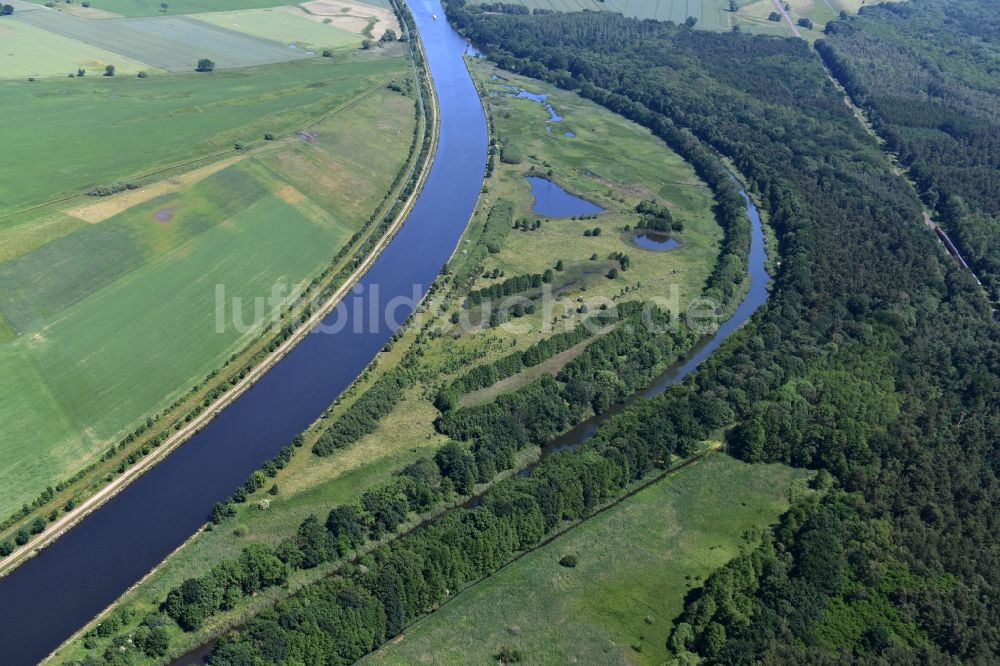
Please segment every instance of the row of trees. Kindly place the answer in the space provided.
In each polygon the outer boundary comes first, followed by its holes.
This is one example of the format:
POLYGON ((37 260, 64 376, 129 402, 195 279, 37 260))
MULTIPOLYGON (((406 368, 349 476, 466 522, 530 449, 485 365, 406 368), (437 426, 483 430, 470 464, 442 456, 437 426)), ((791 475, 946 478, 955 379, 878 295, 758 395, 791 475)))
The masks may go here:
POLYGON ((501 380, 514 375, 526 368, 535 366, 556 355, 590 338, 606 326, 623 319, 632 318, 635 325, 642 325, 641 318, 635 317, 642 311, 642 304, 635 302, 626 302, 604 311, 598 311, 569 331, 555 334, 538 342, 523 350, 514 352, 495 361, 477 366, 472 369, 441 389, 435 401, 436 406, 442 411, 447 411, 455 407, 463 395, 492 385, 501 380))
MULTIPOLYGON (((228 663, 327 660, 337 663, 354 660, 469 581, 493 571, 519 549, 527 548, 563 521, 584 515, 656 466, 666 465, 674 452, 691 453, 707 432, 729 421, 733 414, 719 399, 702 400, 679 388, 667 398, 641 405, 608 422, 583 449, 549 457, 528 478, 509 481, 484 497, 480 509, 461 509, 449 513, 441 522, 418 529, 395 546, 386 546, 342 569, 342 576, 308 588, 237 635, 220 640, 212 656, 213 663, 228 663), (436 559, 423 559, 430 548, 436 559)), ((523 389, 498 399, 496 405, 447 412, 437 423, 440 430, 469 438, 465 444, 449 443, 430 461, 422 461, 387 484, 369 490, 359 504, 333 508, 325 524, 314 518, 304 521, 296 537, 280 545, 273 554, 290 569, 336 557, 399 526, 410 511, 424 510, 452 491, 465 492, 512 465, 516 451, 530 442, 541 444, 579 419, 592 404, 594 392, 585 385, 617 370, 631 382, 641 382, 691 342, 686 330, 669 331, 670 315, 656 312, 651 320, 665 329, 636 327, 635 338, 609 340, 601 351, 593 350, 587 365, 576 369, 574 378, 562 384, 547 376, 523 389), (627 358, 631 342, 641 336, 659 338, 631 361, 627 358)), ((728 177, 705 149, 703 167, 714 164, 723 195, 735 193, 728 177)), ((728 219, 727 238, 748 232, 741 201, 740 215, 728 219)), ((227 588, 235 601, 244 589, 241 576, 227 588)), ((184 602, 171 612, 185 618, 184 602)), ((197 593, 191 606, 199 607, 203 599, 197 593)), ((211 594, 206 608, 211 609, 217 593, 211 594)), ((510 226, 509 222, 496 227, 506 233, 510 226)), ((173 600, 186 598, 179 588, 173 600)))
POLYGON ((393 369, 382 375, 340 416, 336 419, 320 435, 313 447, 313 453, 320 456, 326 456, 338 449, 344 448, 375 431, 379 421, 393 409, 403 397, 405 388, 412 382, 412 376, 404 369, 393 369))
POLYGON ((674 219, 669 209, 665 205, 659 204, 652 200, 644 200, 637 205, 635 210, 640 216, 640 220, 636 225, 637 228, 666 232, 683 230, 683 223, 674 219))
MULTIPOLYGON (((713 412, 690 393, 680 389, 652 410, 646 404, 615 418, 581 449, 549 456, 527 477, 513 477, 492 487, 475 508, 458 508, 390 544, 379 547, 340 569, 338 574, 306 588, 250 621, 240 631, 219 639, 208 662, 216 666, 245 663, 351 663, 398 634, 414 620, 431 611, 466 586, 494 572, 517 553, 533 547, 567 521, 583 518, 655 468, 667 465, 676 452, 686 453, 706 434, 696 414, 713 412), (664 423, 677 419, 695 428, 675 428, 664 423)), ((475 463, 464 447, 452 442, 437 454, 433 464, 421 461, 428 477, 453 479, 456 489, 462 477, 471 477, 475 463)), ((349 506, 333 509, 326 523, 328 538, 356 544, 362 537, 357 528, 365 509, 349 506)))
MULTIPOLYGON (((770 301, 754 320, 707 360, 693 379, 697 395, 737 423, 732 449, 747 460, 783 461, 820 468, 851 496, 843 502, 836 493, 816 511, 815 528, 794 527, 794 537, 766 535, 758 571, 728 571, 701 592, 708 601, 691 612, 670 643, 679 652, 693 650, 709 663, 780 663, 830 660, 841 650, 858 658, 997 660, 999 607, 991 601, 1000 587, 995 521, 999 485, 994 444, 1000 437, 1000 419, 990 406, 997 400, 1000 348, 988 307, 974 282, 942 254, 921 223, 921 205, 837 95, 819 58, 801 41, 692 31, 684 27, 601 14, 561 14, 534 18, 470 12, 453 0, 448 13, 465 34, 506 68, 571 88, 641 123, 682 149, 685 135, 709 145, 731 159, 757 195, 780 241, 781 265, 770 301)), ((898 15, 922 4, 945 13, 965 36, 946 47, 975 54, 982 26, 938 0, 918 0, 890 11, 898 15)), ((894 87, 900 80, 883 71, 879 78, 894 87)))
POLYGON ((549 272, 545 274, 539 273, 516 276, 480 289, 470 292, 467 296, 466 303, 468 307, 478 306, 485 300, 494 300, 528 291, 528 290, 540 288, 543 283, 550 282, 553 275, 549 272))

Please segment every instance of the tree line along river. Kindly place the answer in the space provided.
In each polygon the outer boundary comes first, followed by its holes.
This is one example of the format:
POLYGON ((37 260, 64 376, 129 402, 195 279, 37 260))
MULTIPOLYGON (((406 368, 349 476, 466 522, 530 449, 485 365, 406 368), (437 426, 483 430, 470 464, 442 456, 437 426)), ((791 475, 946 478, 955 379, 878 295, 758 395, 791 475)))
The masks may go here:
MULTIPOLYGON (((0 643, 4 665, 35 664, 111 603, 202 526, 212 505, 228 496, 252 472, 306 428, 359 375, 395 332, 393 327, 364 325, 384 315, 376 310, 396 296, 403 299, 393 318, 402 323, 416 305, 413 295, 423 295, 453 251, 475 207, 482 184, 487 156, 488 130, 481 102, 463 58, 469 45, 446 23, 439 0, 410 0, 409 5, 420 33, 439 103, 439 143, 425 185, 402 228, 383 251, 354 291, 370 295, 377 284, 378 299, 361 298, 359 305, 331 315, 325 323, 342 316, 332 334, 322 326, 307 336, 260 380, 181 447, 32 559, 0 581, 0 643)), ((767 299, 764 245, 759 216, 747 197, 752 229, 750 261, 751 289, 735 313, 714 335, 699 343, 684 362, 669 369, 645 394, 658 392, 687 375, 767 299)), ((551 443, 547 450, 569 447, 590 436, 600 421, 594 418, 551 443)))

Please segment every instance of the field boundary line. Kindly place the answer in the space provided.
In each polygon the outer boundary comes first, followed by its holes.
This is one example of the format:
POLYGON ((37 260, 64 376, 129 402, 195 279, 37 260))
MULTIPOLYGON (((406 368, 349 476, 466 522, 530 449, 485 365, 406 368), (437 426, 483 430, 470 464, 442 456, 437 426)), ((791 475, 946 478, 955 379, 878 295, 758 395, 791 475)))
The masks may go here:
MULTIPOLYGON (((230 148, 177 162, 144 173, 131 176, 125 179, 138 181, 158 176, 173 170, 193 166, 206 161, 219 160, 235 152, 247 152, 250 148, 263 144, 266 140, 259 138, 244 143, 244 148, 238 151, 230 148)), ((313 126, 357 105, 378 91, 398 77, 390 77, 375 84, 327 112, 296 129, 290 129, 282 132, 272 133, 275 138, 290 136, 302 130, 313 126)), ((0 215, 0 222, 13 217, 47 207, 81 198, 99 201, 107 197, 91 197, 85 193, 78 193, 48 200, 22 209, 0 215)))
MULTIPOLYGON (((547 546, 563 536, 590 522, 594 518, 599 516, 627 501, 639 493, 704 461, 714 454, 721 452, 723 448, 722 443, 714 443, 706 449, 681 462, 662 471, 651 478, 640 481, 621 495, 604 504, 589 514, 550 535, 532 547, 521 552, 492 572, 472 582, 456 592, 431 611, 418 618, 401 630, 399 635, 403 636, 409 630, 435 615, 442 609, 468 592, 509 568, 531 554, 547 546)), ((368 654, 376 654, 377 650, 368 654)))
MULTIPOLYGON (((6 558, 0 562, 0 577, 10 574, 19 565, 33 557, 119 493, 132 482, 157 464, 203 428, 216 416, 240 397, 286 355, 326 317, 368 271, 403 225, 423 188, 436 156, 439 133, 439 117, 437 95, 432 84, 431 89, 431 107, 432 119, 430 125, 431 148, 423 164, 415 167, 421 169, 416 184, 406 202, 392 223, 359 265, 326 301, 284 341, 241 379, 198 415, 166 439, 163 443, 117 477, 6 558)), ((363 94, 370 95, 386 84, 381 83, 363 94)), ((353 98, 336 110, 343 110, 344 106, 357 100, 353 98)), ((299 130, 290 130, 287 135, 299 130)))

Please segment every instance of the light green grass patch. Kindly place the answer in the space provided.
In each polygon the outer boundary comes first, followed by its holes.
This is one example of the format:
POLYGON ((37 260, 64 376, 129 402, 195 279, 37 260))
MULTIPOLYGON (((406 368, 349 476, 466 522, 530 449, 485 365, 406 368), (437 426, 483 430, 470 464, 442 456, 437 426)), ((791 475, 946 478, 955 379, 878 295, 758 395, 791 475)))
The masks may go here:
POLYGON ((280 151, 270 151, 258 157, 258 161, 267 166, 335 217, 350 219, 368 215, 377 201, 372 200, 370 183, 388 171, 399 168, 398 153, 407 149, 412 140, 414 100, 386 89, 359 103, 350 113, 339 114, 328 120, 308 128, 309 140, 289 139, 291 145, 280 151))
POLYGON ((81 220, 60 212, 38 216, 26 216, 19 219, 0 224, 0 267, 6 262, 29 253, 50 242, 71 233, 87 224, 81 220))
POLYGON ((13 328, 0 313, 0 343, 6 342, 15 338, 16 333, 13 328))
MULTIPOLYGON (((225 285, 227 298, 243 297, 243 322, 251 322, 254 297, 267 297, 276 282, 299 284, 331 259, 345 236, 318 227, 276 196, 269 194, 198 239, 133 272, 64 311, 39 330, 22 336, 2 351, 22 356, 36 367, 44 389, 6 374, 0 378, 0 395, 32 397, 38 387, 37 405, 22 413, 6 402, 0 414, 0 458, 9 462, 0 472, 0 513, 9 513, 16 505, 68 471, 64 465, 45 465, 30 474, 17 470, 22 461, 38 462, 48 450, 59 451, 67 442, 54 440, 32 430, 36 424, 67 419, 97 441, 110 442, 130 423, 166 404, 196 383, 208 370, 220 364, 252 331, 242 332, 229 322, 220 334, 214 323, 216 285, 225 285)), ((73 467, 87 464, 100 450, 95 446, 77 456, 73 467)))
POLYGON ((266 8, 231 12, 217 12, 193 15, 193 18, 224 28, 289 45, 295 44, 300 50, 316 50, 355 47, 361 45, 361 37, 337 27, 292 14, 283 8, 266 8))
POLYGON ((778 465, 748 465, 717 453, 702 462, 644 490, 530 554, 458 596, 435 613, 406 630, 401 638, 363 660, 364 664, 495 664, 495 656, 504 646, 519 650, 528 664, 663 664, 668 658, 665 645, 673 619, 682 611, 685 595, 708 574, 734 557, 745 545, 744 532, 774 523, 788 505, 790 488, 800 487, 810 473, 778 465), (571 553, 579 559, 575 569, 559 566, 559 559, 571 553))
MULTIPOLYGON (((0 79, 22 79, 30 77, 67 77, 71 74, 76 74, 78 68, 84 68, 94 75, 103 71, 106 65, 113 64, 121 76, 134 76, 140 70, 154 71, 150 65, 81 41, 59 35, 18 20, 4 19, 0 25, 0 79)), ((27 116, 19 115, 19 120, 27 116)))
MULTIPOLYGON (((283 6, 296 3, 280 0, 169 0, 166 12, 161 8, 161 0, 92 0, 92 7, 128 17, 140 17, 218 12, 283 6)), ((358 0, 358 2, 384 8, 390 8, 389 0, 358 0)))
POLYGON ((407 63, 400 53, 361 57, 351 54, 241 70, 196 74, 153 76, 147 79, 95 76, 34 82, 0 81, 0 117, 17 119, 18 131, 4 137, 4 177, 0 182, 0 230, 7 225, 1 216, 63 196, 81 194, 93 187, 131 179, 158 168, 232 149, 233 143, 259 140, 265 132, 275 133, 299 127, 387 79, 403 75, 407 63))
MULTIPOLYGON (((534 231, 510 230, 500 252, 486 257, 484 271, 502 270, 506 278, 476 280, 475 289, 515 275, 544 272, 562 258, 566 273, 556 274, 555 287, 573 279, 575 285, 554 308, 553 315, 561 319, 563 310, 577 308, 576 298, 583 298, 596 307, 599 302, 657 297, 661 306, 682 309, 701 292, 715 262, 723 233, 712 212, 714 201, 710 190, 696 175, 692 167, 646 129, 572 93, 527 78, 510 75, 478 60, 473 63, 478 80, 489 92, 496 134, 502 144, 514 143, 524 160, 518 166, 498 163, 481 208, 486 210, 501 197, 515 202, 515 219, 542 220, 542 227, 534 231), (669 252, 652 252, 631 244, 623 228, 640 220, 633 207, 643 199, 654 199, 670 208, 675 218, 684 223, 684 230, 674 234, 682 246, 669 252), (549 219, 531 210, 534 202, 526 175, 546 176, 571 193, 594 202, 606 210, 595 219, 549 219), (550 124, 548 111, 539 103, 509 96, 509 85, 544 95, 563 120, 550 124), (615 262, 608 258, 614 252, 627 253, 632 263, 615 281, 603 276, 615 262), (595 227, 601 227, 601 236, 585 237, 584 232, 595 227), (572 139, 564 136, 566 130, 576 133, 572 139)), ((509 337, 519 345, 533 343, 533 336, 509 336, 501 329, 491 329, 484 335, 509 337)))
POLYGON ((20 337, 0 346, 0 395, 0 458, 10 463, 0 470, 0 511, 4 516, 50 483, 85 465, 144 415, 157 412, 204 377, 253 334, 232 326, 232 298, 243 298, 242 322, 251 323, 255 297, 268 298, 273 285, 301 286, 332 260, 341 246, 374 210, 405 160, 410 142, 373 141, 374 133, 390 130, 411 137, 414 120, 411 100, 383 88, 342 115, 337 114, 317 125, 323 142, 306 143, 294 138, 280 141, 182 191, 141 204, 0 265, 4 308, 17 313, 20 337), (289 185, 276 154, 289 153, 315 157, 315 165, 333 182, 356 167, 337 157, 355 147, 360 136, 369 140, 371 161, 362 182, 351 182, 350 200, 333 209, 289 185), (228 308, 222 333, 216 331, 216 285, 224 285, 228 308))
POLYGON ((232 217, 259 200, 267 192, 247 165, 239 164, 226 169, 185 191, 168 194, 129 209, 101 223, 88 225, 16 259, 0 264, 0 310, 19 331, 26 331, 157 257, 175 250, 199 234, 232 217))
POLYGON ((207 12, 228 11, 279 6, 290 4, 286 1, 278 0, 168 0, 168 8, 165 13, 161 7, 162 0, 91 0, 92 7, 127 17, 141 17, 190 14, 207 12))

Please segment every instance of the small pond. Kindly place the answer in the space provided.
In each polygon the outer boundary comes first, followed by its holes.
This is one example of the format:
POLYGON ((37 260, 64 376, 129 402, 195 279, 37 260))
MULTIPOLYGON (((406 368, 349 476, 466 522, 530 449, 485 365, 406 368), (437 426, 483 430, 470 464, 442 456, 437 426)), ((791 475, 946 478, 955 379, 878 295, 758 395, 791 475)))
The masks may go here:
POLYGON ((667 234, 655 231, 642 230, 635 234, 631 239, 634 244, 645 249, 655 251, 667 251, 679 247, 680 243, 678 241, 667 234))
POLYGON ((556 112, 554 108, 547 100, 548 95, 544 94, 530 92, 509 84, 504 84, 504 88, 510 91, 513 96, 520 99, 526 99, 543 105, 549 115, 549 122, 561 122, 564 118, 556 112))
POLYGON ((593 215, 603 212, 602 208, 587 200, 571 194, 550 180, 535 176, 527 176, 535 201, 532 207, 533 212, 553 218, 561 218, 584 215, 593 215))

